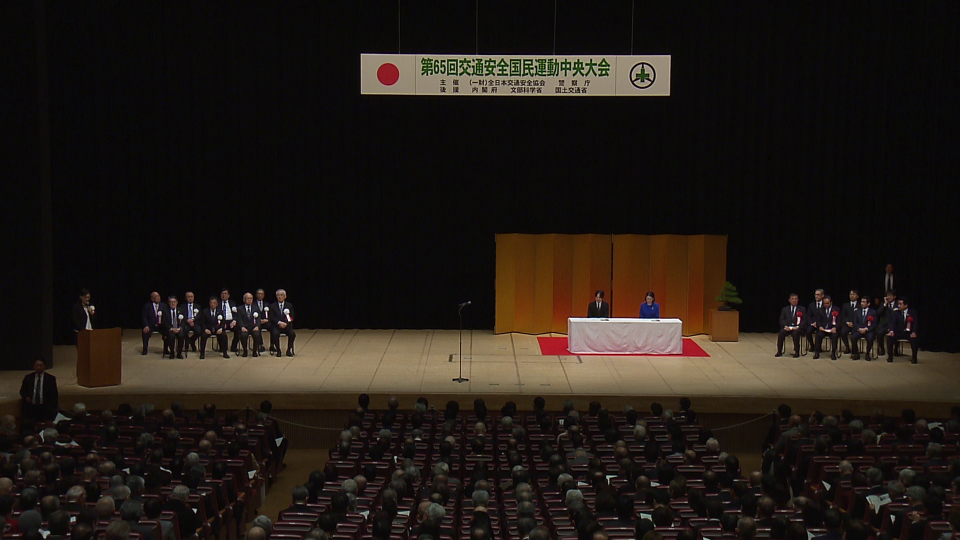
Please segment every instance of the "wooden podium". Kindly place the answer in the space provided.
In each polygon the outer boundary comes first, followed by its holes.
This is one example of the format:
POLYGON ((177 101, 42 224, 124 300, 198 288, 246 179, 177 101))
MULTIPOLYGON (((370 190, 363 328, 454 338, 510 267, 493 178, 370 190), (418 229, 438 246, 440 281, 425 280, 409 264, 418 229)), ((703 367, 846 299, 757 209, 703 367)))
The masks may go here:
POLYGON ((78 332, 78 339, 77 380, 79 386, 88 387, 97 387, 117 385, 121 384, 121 376, 122 328, 112 328, 110 329, 82 330, 78 332))

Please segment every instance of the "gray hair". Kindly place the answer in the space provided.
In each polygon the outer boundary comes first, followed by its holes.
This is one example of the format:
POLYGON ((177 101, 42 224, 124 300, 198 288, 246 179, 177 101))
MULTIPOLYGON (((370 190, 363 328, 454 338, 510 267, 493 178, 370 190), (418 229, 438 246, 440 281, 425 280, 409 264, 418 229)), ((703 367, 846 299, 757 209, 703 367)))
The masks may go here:
POLYGON ((426 515, 427 513, 427 518, 434 522, 439 523, 445 516, 445 511, 444 507, 436 503, 431 503, 427 508, 426 515))
POLYGON ((80 402, 73 404, 73 413, 76 415, 85 415, 86 413, 86 407, 84 403, 80 402))
POLYGON ((876 433, 872 430, 868 429, 864 429, 861 433, 861 440, 866 444, 872 445, 877 443, 878 438, 876 433))
POLYGON ((85 487, 77 485, 70 487, 66 493, 66 498, 68 502, 73 502, 77 501, 86 494, 85 487))
POLYGON ((646 437, 646 428, 645 426, 637 424, 634 429, 633 432, 636 439, 642 439, 646 437))
POLYGON ((253 525, 262 528, 266 533, 268 537, 272 532, 273 528, 273 524, 272 520, 268 517, 264 515, 258 515, 253 521, 253 525))
POLYGON ((511 429, 513 425, 513 421, 512 417, 508 416, 504 416, 501 420, 501 424, 504 428, 511 429))
POLYGON ((849 423, 849 427, 852 429, 857 429, 861 430, 865 427, 862 421, 858 419, 854 419, 849 423))
POLYGON ((349 494, 356 494, 358 491, 358 486, 355 480, 351 479, 347 479, 342 482, 341 488, 342 492, 349 494))
POLYGON ((120 509, 121 519, 127 521, 133 521, 138 522, 142 518, 143 510, 142 504, 138 501, 134 500, 127 500, 122 504, 120 509))
POLYGON ((839 463, 839 469, 842 474, 851 474, 853 471, 853 467, 852 463, 846 460, 844 460, 839 463))
POLYGON ((713 451, 719 451, 720 447, 719 441, 715 438, 712 437, 707 440, 705 445, 707 450, 712 452, 713 451))
POLYGON ((279 295, 281 292, 285 294, 286 294, 286 291, 283 289, 278 289, 275 293, 275 295, 279 295))
POLYGON ((182 501, 187 501, 190 491, 188 487, 182 484, 174 487, 171 493, 171 498, 182 501))
POLYGON ((889 495, 893 498, 897 498, 902 497, 905 493, 905 487, 901 482, 896 480, 891 480, 887 485, 887 490, 889 495))
POLYGON ((566 505, 569 507, 572 502, 577 501, 583 502, 583 496, 582 492, 578 489, 573 489, 568 491, 567 491, 565 499, 566 505))
POLYGON ((449 474, 449 466, 444 462, 439 462, 433 467, 432 472, 434 476, 439 475, 443 475, 445 476, 449 474))
POLYGON ((350 430, 346 429, 340 432, 340 440, 343 441, 348 442, 352 442, 353 436, 352 432, 350 430))
POLYGON ((413 407, 415 412, 422 414, 426 414, 426 405, 425 405, 421 402, 416 402, 413 407))
POLYGON ((482 490, 475 490, 472 495, 472 499, 475 506, 481 506, 486 507, 489 502, 489 492, 482 490))
POLYGON ((304 485, 298 485, 293 488, 292 493, 292 498, 295 502, 300 501, 304 501, 308 499, 309 495, 309 491, 304 485))
POLYGON ((561 486, 566 482, 568 481, 572 481, 573 479, 572 475, 571 475, 567 473, 562 473, 558 476, 557 480, 557 484, 561 486))
POLYGON ((899 479, 902 484, 906 487, 911 485, 916 475, 916 471, 912 469, 902 469, 899 474, 899 479))
POLYGON ((919 486, 910 486, 906 491, 906 497, 915 501, 921 503, 926 500, 926 491, 923 487, 919 486))
POLYGON ((200 458, 198 454, 194 452, 189 452, 184 459, 185 466, 191 467, 200 465, 200 458))
POLYGON ((45 428, 42 432, 42 438, 44 442, 49 444, 56 441, 59 435, 58 431, 54 428, 45 428))
POLYGON ((112 495, 115 500, 126 500, 130 499, 131 493, 130 487, 125 486, 120 486, 112 490, 112 495))
POLYGON ((139 436, 139 442, 143 445, 148 446, 152 446, 155 441, 154 436, 150 433, 146 432, 142 432, 139 436))
POLYGON ((824 417, 822 421, 822 425, 826 427, 838 427, 838 420, 835 416, 829 415, 824 417))
POLYGON ((131 494, 138 494, 142 493, 145 488, 145 482, 143 478, 134 474, 127 478, 126 487, 130 489, 131 494))
POLYGON ((926 456, 929 458, 934 458, 939 457, 942 453, 942 448, 941 444, 935 442, 931 442, 927 445, 926 452, 926 456))
POLYGON ((883 472, 879 469, 875 467, 870 467, 865 474, 866 478, 874 485, 880 485, 883 480, 883 472))

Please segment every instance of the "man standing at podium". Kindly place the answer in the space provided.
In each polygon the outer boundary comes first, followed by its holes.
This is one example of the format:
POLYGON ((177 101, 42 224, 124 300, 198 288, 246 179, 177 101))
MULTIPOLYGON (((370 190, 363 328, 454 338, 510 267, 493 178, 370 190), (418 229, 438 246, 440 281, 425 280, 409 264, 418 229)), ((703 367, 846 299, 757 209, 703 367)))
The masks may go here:
POLYGON ((595 293, 595 299, 588 307, 587 318, 609 318, 610 314, 610 308, 608 303, 603 300, 604 296, 604 290, 597 290, 595 293))
POLYGON ((45 373, 45 364, 43 360, 36 360, 34 364, 34 372, 25 376, 22 383, 20 393, 22 400, 22 414, 24 426, 37 422, 44 422, 54 420, 58 411, 58 390, 55 376, 45 373))
POLYGON ((95 312, 94 307, 90 303, 91 295, 88 289, 84 288, 80 292, 78 301, 74 305, 72 311, 72 319, 75 332, 93 329, 93 325, 95 312))

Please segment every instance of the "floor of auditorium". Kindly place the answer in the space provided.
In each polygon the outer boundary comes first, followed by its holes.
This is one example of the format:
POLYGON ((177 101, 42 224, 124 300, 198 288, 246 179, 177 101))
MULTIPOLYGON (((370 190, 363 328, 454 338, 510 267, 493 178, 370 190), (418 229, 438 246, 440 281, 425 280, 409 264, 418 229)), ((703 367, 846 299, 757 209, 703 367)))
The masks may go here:
MULTIPOLYGON (((907 356, 896 358, 895 363, 852 361, 846 356, 834 362, 826 355, 815 361, 811 356, 774 358, 776 334, 742 334, 738 343, 714 343, 706 336, 692 337, 710 356, 702 358, 670 357, 541 356, 536 336, 520 334, 494 334, 490 331, 463 331, 463 374, 470 382, 458 383, 451 380, 459 375, 459 336, 456 330, 298 330, 296 357, 224 358, 208 351, 205 361, 192 352, 183 360, 161 359, 159 338, 152 339, 148 355, 141 356, 140 336, 136 330, 127 330, 123 337, 123 382, 120 386, 89 389, 76 385, 76 348, 69 346, 55 346, 53 374, 57 376, 61 394, 94 402, 97 395, 116 403, 118 396, 180 397, 189 403, 212 399, 256 406, 263 397, 269 397, 277 408, 344 408, 354 406, 357 393, 445 396, 544 396, 557 401, 568 396, 649 396, 688 396, 715 401, 710 410, 767 412, 781 401, 843 400, 863 405, 875 402, 893 404, 918 402, 937 403, 960 401, 960 385, 955 384, 960 370, 960 354, 919 352, 920 364, 911 365, 907 356)), ((0 399, 16 399, 23 372, 0 372, 0 399)))

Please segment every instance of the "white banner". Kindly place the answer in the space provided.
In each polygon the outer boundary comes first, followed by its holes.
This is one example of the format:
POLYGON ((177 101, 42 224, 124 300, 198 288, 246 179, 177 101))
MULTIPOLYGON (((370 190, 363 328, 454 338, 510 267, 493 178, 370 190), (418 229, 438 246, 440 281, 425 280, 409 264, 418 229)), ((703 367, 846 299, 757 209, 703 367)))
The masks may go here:
POLYGON ((534 56, 463 55, 361 54, 361 94, 459 96, 670 96, 670 55, 648 56, 604 56, 600 55, 534 56))

